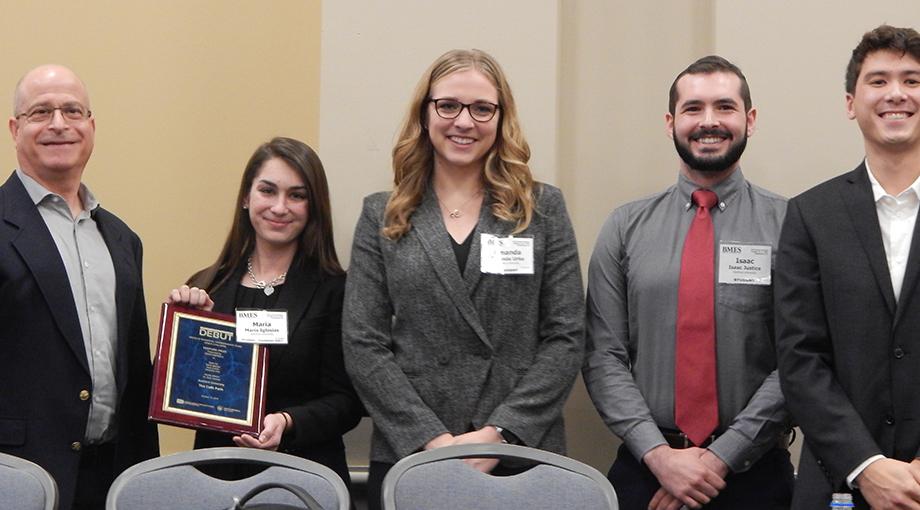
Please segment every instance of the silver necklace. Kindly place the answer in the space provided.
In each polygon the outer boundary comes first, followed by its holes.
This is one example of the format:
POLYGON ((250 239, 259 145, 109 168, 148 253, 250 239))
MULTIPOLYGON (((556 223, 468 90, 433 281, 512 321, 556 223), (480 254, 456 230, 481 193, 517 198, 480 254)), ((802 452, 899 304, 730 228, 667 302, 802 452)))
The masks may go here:
POLYGON ((482 193, 482 189, 480 189, 464 202, 457 208, 451 209, 438 197, 438 201, 448 214, 451 219, 458 219, 462 217, 463 213, 462 209, 466 207, 469 203, 475 199, 482 193))
POLYGON ((265 295, 268 296, 273 295, 276 285, 283 283, 286 277, 287 271, 284 272, 269 282, 266 283, 264 280, 257 280, 254 274, 252 264, 252 257, 250 256, 247 261, 247 266, 248 274, 253 284, 256 288, 262 289, 265 295))

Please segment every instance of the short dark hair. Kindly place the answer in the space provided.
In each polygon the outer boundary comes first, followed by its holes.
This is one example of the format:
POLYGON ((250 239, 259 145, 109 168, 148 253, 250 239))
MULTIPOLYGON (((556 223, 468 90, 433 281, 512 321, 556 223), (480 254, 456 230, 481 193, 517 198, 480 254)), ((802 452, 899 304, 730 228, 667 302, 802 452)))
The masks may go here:
POLYGON ((752 103, 750 91, 746 78, 739 68, 721 56, 715 55, 710 55, 701 58, 691 64, 685 69, 677 75, 672 84, 669 93, 669 112, 674 115, 678 100, 677 83, 684 75, 691 74, 711 74, 719 72, 723 72, 735 74, 739 78, 741 83, 739 92, 744 103, 745 111, 749 111, 752 107, 752 103))
POLYGON ((865 58, 870 54, 877 51, 892 51, 898 53, 902 56, 908 54, 920 63, 920 34, 912 28, 900 28, 887 25, 882 25, 865 33, 857 46, 852 52, 851 58, 847 66, 845 78, 845 91, 850 94, 855 93, 855 87, 865 58))

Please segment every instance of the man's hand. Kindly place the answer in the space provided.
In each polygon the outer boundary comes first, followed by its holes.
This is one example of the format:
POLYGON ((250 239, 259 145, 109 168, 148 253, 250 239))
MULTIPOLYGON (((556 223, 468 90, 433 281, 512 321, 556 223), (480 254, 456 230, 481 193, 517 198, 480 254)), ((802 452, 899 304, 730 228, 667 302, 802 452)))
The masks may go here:
POLYGON ((703 449, 699 459, 711 470, 724 480, 729 473, 729 468, 722 459, 717 456, 709 449, 703 449))
POLYGON ((860 491, 871 507, 876 510, 903 509, 920 510, 920 461, 916 460, 909 463, 887 458, 877 460, 868 465, 856 479, 860 491))
MULTIPOLYGON (((713 455, 708 451, 696 447, 679 450, 673 449, 666 445, 661 445, 647 452, 643 460, 658 480, 664 490, 678 501, 691 508, 699 508, 715 497, 726 486, 723 476, 711 468, 702 458, 706 454, 713 455)), ((667 505, 663 507, 650 506, 650 508, 671 508, 674 503, 663 495, 656 494, 657 501, 653 498, 653 503, 667 505)))

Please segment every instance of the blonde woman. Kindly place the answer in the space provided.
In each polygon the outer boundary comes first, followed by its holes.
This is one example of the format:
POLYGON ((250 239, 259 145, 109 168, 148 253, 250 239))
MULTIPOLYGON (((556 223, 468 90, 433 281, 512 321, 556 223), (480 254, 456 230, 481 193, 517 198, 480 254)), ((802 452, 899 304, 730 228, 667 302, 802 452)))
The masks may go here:
MULTIPOLYGON (((519 124, 514 100, 504 73, 493 58, 480 50, 453 50, 436 59, 417 86, 393 154, 394 189, 366 197, 355 235, 343 316, 343 347, 348 371, 374 422, 369 487, 370 506, 379 505, 379 486, 387 470, 402 457, 421 450, 454 444, 511 442, 558 452, 565 450, 562 409, 581 364, 583 352, 583 295, 575 239, 560 190, 534 181, 527 163, 530 153, 519 124)), ((496 467, 496 460, 470 459, 472 467, 489 473, 496 467)))

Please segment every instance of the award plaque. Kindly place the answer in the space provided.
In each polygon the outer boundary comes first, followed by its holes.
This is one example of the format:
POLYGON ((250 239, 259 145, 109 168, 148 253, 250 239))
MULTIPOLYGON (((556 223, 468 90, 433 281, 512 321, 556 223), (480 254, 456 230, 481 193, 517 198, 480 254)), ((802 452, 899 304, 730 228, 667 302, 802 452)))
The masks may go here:
POLYGON ((154 421, 189 428, 214 430, 229 433, 259 435, 264 415, 268 354, 266 346, 236 342, 235 320, 233 316, 182 307, 164 303, 161 309, 157 350, 154 365, 154 374, 148 418, 154 421))

